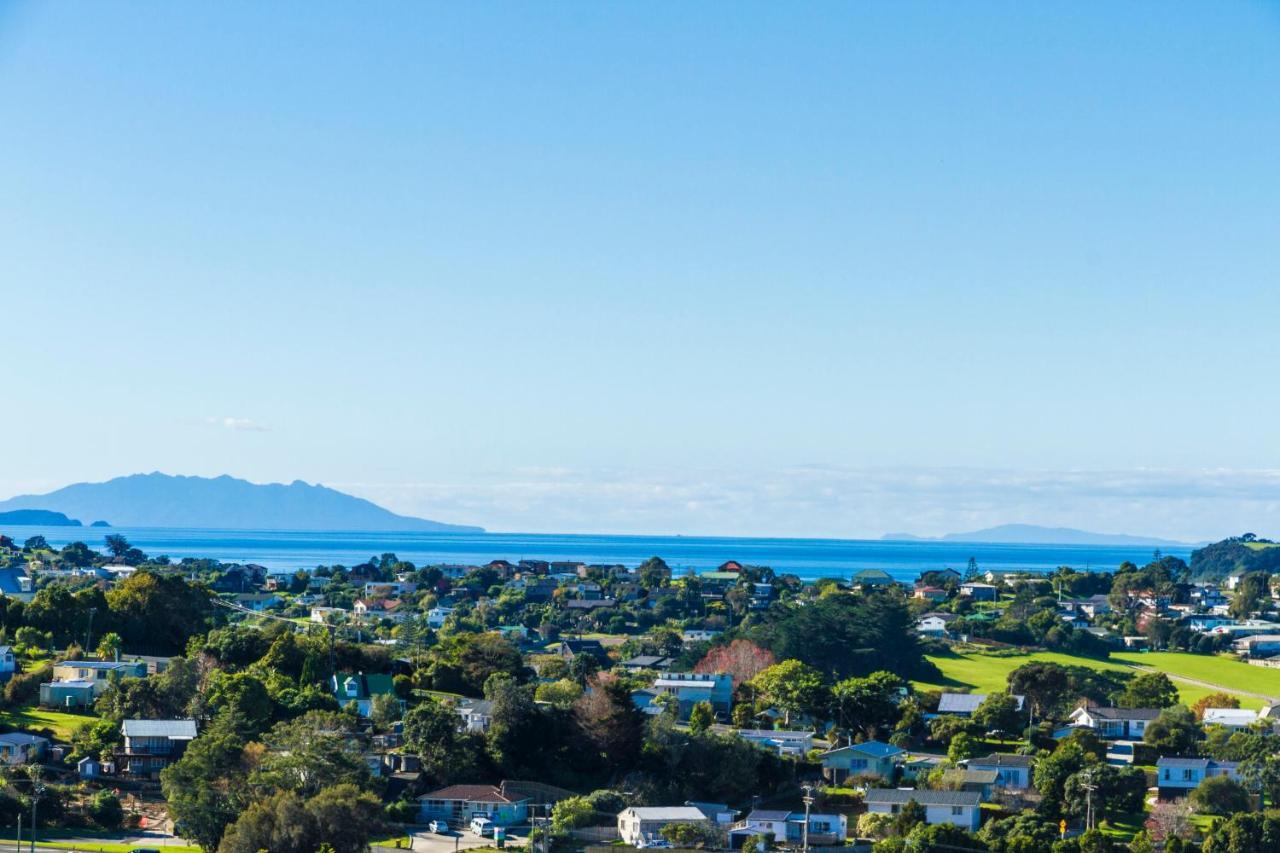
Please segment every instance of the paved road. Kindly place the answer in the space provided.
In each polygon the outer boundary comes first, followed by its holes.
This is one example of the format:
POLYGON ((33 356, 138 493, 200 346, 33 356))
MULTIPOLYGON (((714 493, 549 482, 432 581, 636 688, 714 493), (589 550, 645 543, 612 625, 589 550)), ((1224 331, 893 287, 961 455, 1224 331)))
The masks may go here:
MULTIPOLYGON (((478 836, 468 831, 439 834, 423 830, 416 830, 409 835, 414 853, 446 853, 483 847, 493 847, 494 839, 478 836)), ((506 846, 525 846, 527 839, 527 828, 521 827, 516 829, 508 828, 506 839, 506 846)), ((374 849, 379 853, 386 853, 398 849, 393 847, 378 846, 374 849)), ((402 852, 406 848, 399 848, 402 852)))
MULTIPOLYGON (((1274 704, 1278 699, 1270 695, 1242 690, 1210 682, 1165 672, 1164 674, 1173 681, 1206 688, 1224 693, 1251 697, 1261 699, 1274 704)), ((1143 672, 1149 673, 1164 672, 1156 667, 1134 664, 1127 664, 1131 668, 1143 672)))

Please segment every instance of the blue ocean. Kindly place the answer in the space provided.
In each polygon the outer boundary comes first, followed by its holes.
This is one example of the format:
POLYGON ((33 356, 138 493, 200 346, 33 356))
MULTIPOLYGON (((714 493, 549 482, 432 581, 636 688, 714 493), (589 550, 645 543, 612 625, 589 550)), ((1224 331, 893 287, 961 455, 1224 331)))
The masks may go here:
MULTIPOLYGON (((663 536, 577 535, 502 533, 425 533, 274 531, 137 528, 12 527, 3 531, 19 542, 40 533, 55 547, 77 540, 99 549, 106 535, 117 532, 150 555, 211 558, 229 562, 257 563, 274 570, 310 569, 320 565, 353 565, 387 552, 418 565, 437 563, 481 563, 500 558, 515 561, 523 558, 634 565, 651 556, 661 556, 676 570, 710 571, 726 560, 765 566, 809 580, 826 577, 845 578, 862 569, 878 568, 901 580, 912 580, 922 571, 950 567, 963 572, 971 556, 982 569, 1049 571, 1064 565, 1078 569, 1113 570, 1126 559, 1141 564, 1151 560, 1153 548, 1137 546, 1028 545, 1023 544, 861 540, 663 536)), ((1162 552, 1187 559, 1191 549, 1166 548, 1162 552)))

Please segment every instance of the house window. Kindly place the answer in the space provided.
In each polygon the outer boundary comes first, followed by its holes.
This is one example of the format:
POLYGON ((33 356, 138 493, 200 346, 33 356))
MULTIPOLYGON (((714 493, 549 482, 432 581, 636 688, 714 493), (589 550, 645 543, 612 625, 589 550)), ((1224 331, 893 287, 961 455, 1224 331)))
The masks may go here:
POLYGON ((1193 777, 1193 773, 1191 769, 1184 769, 1183 772, 1183 777, 1182 777, 1184 781, 1191 781, 1193 777))
POLYGON ((893 804, 891 807, 891 814, 895 815, 899 813, 901 806, 897 804, 893 804))
POLYGON ((952 816, 961 816, 963 813, 963 808, 959 806, 951 806, 951 812, 952 816))

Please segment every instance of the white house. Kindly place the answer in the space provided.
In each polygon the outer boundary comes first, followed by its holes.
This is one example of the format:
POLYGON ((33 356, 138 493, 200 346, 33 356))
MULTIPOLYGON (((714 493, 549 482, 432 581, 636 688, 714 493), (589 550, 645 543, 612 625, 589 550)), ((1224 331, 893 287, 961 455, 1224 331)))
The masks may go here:
POLYGON ((1238 763, 1231 761, 1218 761, 1206 758, 1186 758, 1162 757, 1156 763, 1158 795, 1160 800, 1177 799, 1183 797, 1193 790, 1206 778, 1217 776, 1226 776, 1239 782, 1238 763))
POLYGON ((937 637, 945 636, 951 622, 958 618, 956 614, 936 612, 924 613, 917 621, 916 626, 917 633, 922 636, 937 637))
POLYGON ((0 681, 6 681, 10 679, 16 671, 16 656, 11 646, 5 645, 0 645, 0 681))
POLYGON ((438 629, 442 627, 447 619, 454 613, 454 608, 441 606, 436 606, 429 610, 426 617, 428 626, 433 629, 438 629))
POLYGON ((959 590, 961 595, 969 598, 975 601, 995 601, 998 596, 998 590, 994 585, 975 582, 960 584, 959 590))
POLYGON ((652 686, 657 690, 673 696, 677 699, 681 718, 687 718, 693 706, 703 701, 709 702, 716 713, 727 716, 730 711, 732 700, 732 676, 726 673, 671 673, 659 677, 652 686))
POLYGON ((633 846, 639 846, 661 838, 661 830, 667 825, 681 823, 708 823, 708 818, 699 808, 689 806, 677 807, 629 807, 618 814, 617 819, 618 832, 624 842, 633 846))
POLYGON ((1240 730, 1248 728, 1258 721, 1258 714, 1254 711, 1245 709, 1223 708, 1206 708, 1203 713, 1202 721, 1204 725, 1218 725, 1234 730, 1240 730))
POLYGON ((493 702, 487 700, 471 699, 462 699, 456 707, 462 721, 462 727, 469 732, 483 733, 487 731, 492 721, 493 702))
POLYGON ((805 755, 813 746, 813 732, 805 731, 764 730, 739 729, 736 733, 742 739, 776 752, 781 755, 805 755))
POLYGON ((981 794, 976 791, 955 791, 904 789, 868 789, 865 794, 865 802, 868 812, 876 814, 898 815, 903 807, 913 800, 925 808, 926 823, 930 825, 949 823, 971 831, 976 831, 980 824, 981 794))
POLYGON ((1161 709, 1147 708, 1080 707, 1069 716, 1072 726, 1092 728, 1101 738, 1108 739, 1142 740, 1145 733, 1146 726, 1159 715, 1161 709))
MULTIPOLYGON (((779 811, 756 809, 731 829, 730 836, 735 840, 729 847, 734 848, 740 846, 738 839, 744 840, 754 835, 771 834, 779 846, 800 847, 806 839, 806 818, 804 812, 779 811)), ((808 817, 807 840, 810 845, 844 845, 847 834, 847 819, 845 815, 811 813, 808 817)))

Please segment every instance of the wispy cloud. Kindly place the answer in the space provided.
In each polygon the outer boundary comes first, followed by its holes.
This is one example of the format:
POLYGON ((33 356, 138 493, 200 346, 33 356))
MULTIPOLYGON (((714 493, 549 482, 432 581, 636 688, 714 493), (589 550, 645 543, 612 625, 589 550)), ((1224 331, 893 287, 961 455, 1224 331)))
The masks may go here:
POLYGON ((261 424, 255 422, 248 418, 232 417, 210 417, 206 419, 206 423, 216 426, 231 430, 242 431, 262 432, 267 431, 267 427, 261 424))
POLYGON ((559 532, 672 533, 772 536, 876 537, 889 531, 933 535, 1015 522, 1197 540, 1247 531, 1280 533, 1280 470, 1042 470, 847 468, 811 465, 767 470, 640 471, 624 469, 525 469, 507 477, 492 475, 445 482, 336 484, 402 512, 481 524, 494 529, 559 532))

